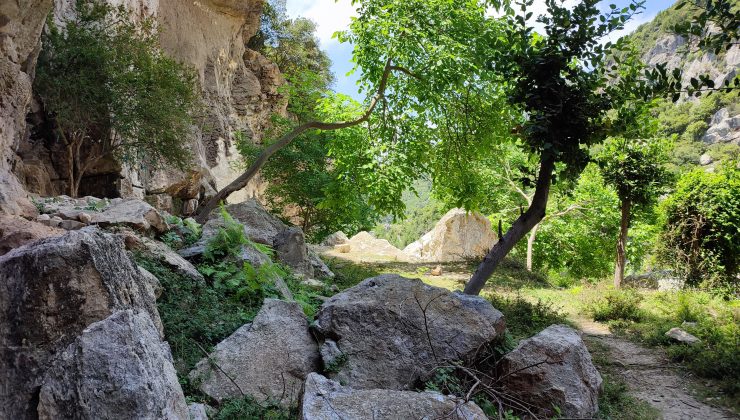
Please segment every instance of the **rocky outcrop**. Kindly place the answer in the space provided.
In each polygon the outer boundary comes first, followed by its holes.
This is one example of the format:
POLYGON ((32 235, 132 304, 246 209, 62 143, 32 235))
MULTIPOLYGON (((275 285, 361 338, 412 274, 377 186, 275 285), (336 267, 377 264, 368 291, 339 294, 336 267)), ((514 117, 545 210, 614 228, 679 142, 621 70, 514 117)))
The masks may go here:
POLYGON ((133 199, 124 199, 118 198, 111 200, 97 198, 93 197, 71 198, 67 196, 40 199, 39 204, 45 214, 49 215, 50 219, 37 219, 44 223, 72 230, 87 225, 97 225, 104 227, 115 225, 127 226, 140 232, 152 231, 156 233, 165 233, 169 227, 162 213, 144 201, 133 199), (71 221, 72 223, 53 222, 54 220, 71 221))
POLYGON ((20 182, 12 171, 18 160, 15 153, 18 143, 26 136, 26 115, 32 99, 32 83, 39 46, 40 35, 47 15, 52 7, 52 0, 18 0, 0 2, 0 187, 0 213, 34 216, 36 212, 20 182))
POLYGON ((340 231, 331 234, 326 237, 321 243, 321 245, 326 246, 332 247, 336 245, 343 244, 349 241, 349 239, 344 232, 340 231))
POLYGON ((382 389, 360 390, 345 387, 316 373, 311 373, 306 380, 301 410, 301 420, 310 420, 375 419, 380 420, 403 419, 439 419, 462 420, 484 420, 488 418, 474 402, 467 402, 453 396, 447 396, 434 392, 421 392, 386 390, 382 389))
POLYGON ((424 235, 418 240, 408 245, 403 251, 407 254, 424 262, 445 262, 462 261, 482 258, 493 246, 497 240, 496 235, 492 229, 490 221, 480 213, 474 212, 469 213, 462 209, 452 209, 439 220, 433 229, 424 235))
POLYGON ((598 397, 602 382, 602 378, 592 363, 591 357, 578 332, 564 325, 552 325, 533 337, 521 341, 515 349, 503 357, 499 364, 501 383, 504 389, 540 410, 534 413, 548 418, 556 415, 568 418, 592 418, 598 411, 598 397))
POLYGON ((188 408, 173 365, 169 345, 161 340, 158 332, 147 313, 142 311, 126 310, 116 312, 107 318, 92 324, 83 331, 79 337, 60 354, 46 373, 39 395, 38 414, 40 420, 68 418, 90 419, 94 418, 117 419, 188 419, 188 408))
POLYGON ((179 274, 189 277, 195 280, 204 281, 203 275, 189 262, 166 245, 160 242, 145 238, 139 238, 141 244, 137 249, 148 257, 159 261, 175 271, 179 274))
MULTIPOLYGON (((259 29, 263 0, 206 0, 198 1, 162 0, 105 0, 114 5, 124 5, 131 13, 131 19, 153 16, 162 29, 159 42, 167 54, 193 68, 196 72, 198 85, 202 92, 204 114, 185 141, 193 153, 192 166, 197 170, 188 172, 151 165, 131 166, 109 158, 91 168, 83 181, 82 192, 89 195, 145 199, 159 208, 174 213, 191 214, 199 201, 213 195, 216 189, 223 187, 239 174, 232 164, 240 158, 235 145, 237 136, 259 144, 272 115, 285 113, 287 100, 278 90, 285 83, 277 66, 258 53, 247 48, 247 44, 259 29)), ((18 7, 22 12, 17 11, 15 6, 8 6, 9 11, 2 10, 23 38, 23 51, 15 63, 29 70, 8 72, 14 77, 25 71, 27 76, 12 81, 18 86, 17 115, 18 135, 9 137, 20 144, 12 149, 21 157, 15 171, 30 191, 46 196, 64 194, 67 188, 65 151, 43 138, 26 138, 21 126, 30 107, 40 125, 43 118, 39 104, 31 104, 31 77, 39 44, 39 34, 46 15, 54 3, 54 16, 57 23, 74 14, 74 0, 23 0, 18 7), (32 38, 25 32, 35 32, 32 38)), ((264 187, 257 179, 246 188, 232 195, 231 200, 239 201, 261 193, 264 187)))
POLYGON ((401 390, 412 389, 418 382, 427 380, 436 366, 454 361, 464 361, 474 355, 479 348, 495 340, 503 333, 505 326, 502 314, 481 297, 465 295, 426 285, 419 280, 408 279, 395 275, 382 275, 365 281, 332 297, 322 305, 314 325, 320 336, 335 341, 338 348, 345 356, 346 362, 336 368, 335 379, 353 388, 364 389, 380 388, 401 390))
MULTIPOLYGON (((722 108, 715 113, 712 117, 708 130, 702 138, 702 141, 709 144, 720 143, 732 143, 740 146, 740 114, 731 116, 728 108, 722 108)), ((705 163, 710 165, 711 162, 705 163)))
POLYGON ((319 369, 320 358, 317 345, 309 332, 307 319, 298 303, 266 299, 262 308, 251 324, 244 325, 229 337, 217 345, 214 351, 206 358, 200 361, 189 375, 190 380, 198 384, 201 391, 207 395, 219 401, 223 399, 248 395, 259 401, 269 400, 277 400, 284 404, 289 405, 299 401, 301 388, 306 375, 319 369))
POLYGON ((0 418, 24 418, 35 414, 34 396, 38 391, 43 374, 54 355, 65 348, 90 324, 105 319, 116 310, 138 308, 146 311, 157 329, 161 331, 161 321, 157 312, 152 287, 126 252, 121 238, 100 232, 95 228, 88 228, 58 237, 49 238, 15 249, 0 258, 0 373, 0 389, 14 391, 0 393, 0 418))

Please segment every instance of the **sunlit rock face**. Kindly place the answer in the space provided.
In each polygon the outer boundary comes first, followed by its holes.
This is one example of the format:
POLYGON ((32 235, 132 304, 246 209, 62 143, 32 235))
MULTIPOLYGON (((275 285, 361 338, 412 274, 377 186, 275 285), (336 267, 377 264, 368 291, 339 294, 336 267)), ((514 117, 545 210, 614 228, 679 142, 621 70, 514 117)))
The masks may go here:
MULTIPOLYGON (((132 20, 154 17, 162 29, 160 41, 166 53, 193 68, 197 75, 203 106, 189 137, 185 139, 193 155, 192 169, 202 172, 194 197, 173 197, 167 190, 172 186, 192 177, 191 172, 161 167, 131 167, 111 159, 102 161, 87 173, 80 192, 86 195, 114 197, 118 196, 145 199, 157 207, 179 214, 188 200, 207 198, 239 175, 238 165, 240 158, 236 148, 236 138, 240 136, 254 143, 260 143, 271 115, 285 113, 287 101, 278 91, 284 80, 277 66, 257 52, 247 48, 248 41, 259 29, 263 0, 105 0, 114 6, 123 5, 130 11, 132 20)), ((2 143, 3 151, 14 151, 18 156, 15 171, 27 190, 46 196, 64 194, 67 186, 64 152, 48 142, 27 134, 15 128, 16 148, 2 143)), ((53 9, 54 22, 60 23, 74 14, 75 0, 49 0, 44 2, 38 1, 28 3, 45 3, 47 12, 40 12, 37 34, 29 40, 30 49, 38 53, 40 32, 46 13, 53 9)), ((31 121, 43 122, 39 104, 33 103, 30 88, 32 80, 30 75, 22 79, 16 114, 22 123, 28 113, 31 121)), ((250 185, 230 197, 230 201, 237 202, 260 194, 265 190, 261 180, 256 179, 250 185)), ((33 73, 35 59, 27 73, 33 73)))

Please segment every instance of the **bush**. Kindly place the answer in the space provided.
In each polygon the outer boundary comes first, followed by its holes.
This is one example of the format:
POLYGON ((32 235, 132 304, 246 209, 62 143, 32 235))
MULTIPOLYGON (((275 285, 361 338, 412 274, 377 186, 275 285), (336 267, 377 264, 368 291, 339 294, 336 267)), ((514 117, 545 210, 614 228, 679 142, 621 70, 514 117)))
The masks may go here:
POLYGON ((258 419, 269 420, 288 420, 296 418, 298 415, 296 407, 287 408, 282 406, 278 403, 274 403, 269 401, 260 403, 249 397, 229 399, 221 403, 219 411, 214 418, 217 420, 258 419))
POLYGON ((643 317, 639 306, 643 298, 637 291, 630 289, 623 290, 609 290, 604 296, 587 306, 587 312, 590 313, 594 320, 599 321, 638 321, 643 317))
POLYGON ((503 313, 505 318, 508 331, 515 339, 519 339, 529 337, 554 324, 558 324, 567 323, 565 315, 559 312, 557 308, 554 308, 552 303, 543 301, 538 299, 536 303, 529 302, 520 295, 511 297, 496 295, 492 295, 487 297, 494 307, 503 313))
POLYGON ((660 205, 665 218, 659 255, 660 259, 685 275, 688 285, 722 289, 727 294, 738 294, 738 282, 737 277, 740 272, 740 225, 740 173, 736 163, 730 162, 714 173, 708 173, 701 169, 694 170, 681 178, 674 193, 660 205))

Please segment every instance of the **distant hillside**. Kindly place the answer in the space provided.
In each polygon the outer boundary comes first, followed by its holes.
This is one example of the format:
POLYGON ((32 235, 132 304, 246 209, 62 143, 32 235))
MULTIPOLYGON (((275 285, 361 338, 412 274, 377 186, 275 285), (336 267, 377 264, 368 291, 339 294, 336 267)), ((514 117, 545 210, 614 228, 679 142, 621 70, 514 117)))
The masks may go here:
MULTIPOLYGON (((740 149, 740 97, 737 92, 714 94, 699 98, 690 98, 675 104, 665 101, 659 104, 657 114, 665 134, 679 136, 673 161, 678 169, 699 164, 708 165, 719 159, 723 159, 730 155, 736 155, 740 149)), ((740 68, 740 46, 736 45, 718 55, 690 48, 686 39, 673 33, 672 28, 678 23, 691 19, 692 10, 688 7, 677 10, 675 6, 659 13, 654 20, 639 27, 630 37, 641 53, 645 62, 651 65, 667 63, 669 69, 680 67, 684 72, 683 84, 688 84, 690 79, 701 74, 709 74, 719 87, 728 79, 732 80, 737 75, 740 68)), ((736 0, 737 7, 740 7, 740 0, 736 0)))

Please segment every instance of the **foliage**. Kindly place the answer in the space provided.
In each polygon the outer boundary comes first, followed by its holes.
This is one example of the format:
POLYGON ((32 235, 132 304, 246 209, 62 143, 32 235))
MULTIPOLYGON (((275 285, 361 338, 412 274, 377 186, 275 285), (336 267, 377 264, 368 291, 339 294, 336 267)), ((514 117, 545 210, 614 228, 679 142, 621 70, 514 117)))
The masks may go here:
POLYGON ((661 237, 660 257, 662 261, 684 274, 689 285, 702 285, 708 287, 724 287, 726 293, 737 294, 738 275, 740 268, 740 227, 740 170, 735 162, 728 162, 712 174, 698 169, 684 175, 678 182, 675 192, 659 206, 664 216, 663 233, 661 237))
POLYGON ((189 133, 191 118, 197 101, 194 85, 195 78, 192 71, 163 53, 157 42, 158 32, 153 18, 132 21, 123 6, 115 8, 99 0, 77 0, 75 13, 59 28, 50 16, 44 33, 34 86, 43 101, 46 112, 53 122, 55 138, 66 146, 69 160, 70 193, 76 195, 81 177, 99 159, 112 155, 128 163, 155 165, 165 163, 181 167, 189 161, 189 154, 183 141, 189 133))
POLYGON ((623 290, 609 290, 602 296, 588 305, 587 310, 595 321, 612 321, 616 320, 633 321, 639 321, 642 317, 642 313, 640 309, 640 304, 643 299, 640 293, 632 289, 625 289, 623 290))
POLYGON ((178 249, 184 246, 188 246, 192 245, 198 241, 202 234, 202 226, 193 219, 189 218, 183 219, 177 216, 167 216, 167 223, 174 228, 162 235, 159 239, 173 249, 178 249))
POLYGON ((597 159, 605 181, 614 187, 620 200, 634 206, 649 206, 657 201, 657 197, 663 192, 664 186, 671 180, 663 165, 667 160, 667 153, 671 145, 661 139, 649 138, 610 138, 604 145, 597 159))
POLYGON ((532 336, 551 325, 558 324, 567 323, 565 317, 551 302, 547 302, 538 299, 534 304, 520 295, 516 295, 512 297, 494 294, 487 297, 493 306, 504 314, 508 332, 516 339, 520 339, 532 336))
POLYGON ((180 377, 185 378, 199 360, 203 358, 210 349, 253 318, 259 308, 246 306, 241 302, 228 295, 225 290, 212 288, 205 282, 178 274, 158 262, 137 256, 135 261, 158 278, 164 291, 157 301, 157 307, 164 327, 165 337, 172 350, 175 366, 180 377))
POLYGON ((233 420, 250 419, 273 420, 289 420, 298 417, 297 407, 291 407, 287 408, 283 406, 278 402, 267 401, 259 403, 251 397, 245 396, 246 397, 228 399, 222 402, 219 406, 219 410, 214 418, 217 420, 233 420))
POLYGON ((401 249, 413 242, 432 229, 444 214, 445 207, 443 203, 431 195, 431 180, 422 178, 416 181, 411 188, 402 194, 402 199, 405 209, 403 218, 395 220, 390 216, 374 227, 373 232, 377 238, 385 239, 395 246, 401 249))
MULTIPOLYGON (((548 221, 540 227, 534 252, 534 268, 551 274, 550 279, 560 279, 562 285, 574 280, 603 278, 613 270, 613 253, 618 227, 618 201, 615 191, 606 185, 596 165, 589 164, 571 190, 558 191, 549 206, 548 212, 556 212, 574 205, 581 205, 582 209, 548 221)), ((514 250, 516 256, 525 255, 524 243, 514 250)))

